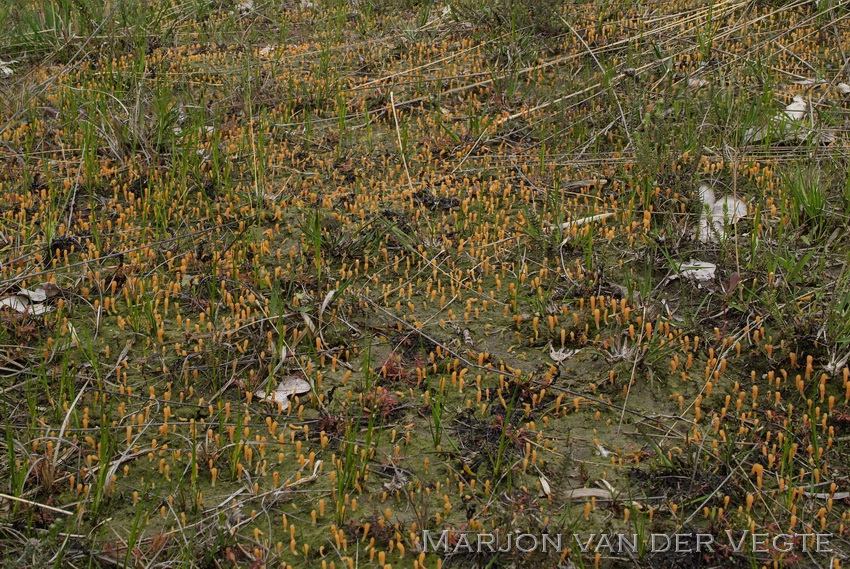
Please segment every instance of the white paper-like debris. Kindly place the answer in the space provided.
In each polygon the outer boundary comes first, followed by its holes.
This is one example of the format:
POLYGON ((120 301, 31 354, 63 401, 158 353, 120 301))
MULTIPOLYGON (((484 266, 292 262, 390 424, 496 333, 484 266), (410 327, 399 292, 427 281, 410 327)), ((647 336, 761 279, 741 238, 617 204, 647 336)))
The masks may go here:
POLYGON ((54 309, 53 307, 48 305, 35 303, 30 306, 30 313, 37 316, 45 314, 53 311, 54 309))
POLYGON ((708 81, 704 79, 696 77, 689 77, 687 83, 688 88, 691 90, 697 90, 703 87, 708 85, 708 81))
POLYGON ((846 84, 848 83, 837 83, 836 88, 842 95, 846 95, 850 94, 850 85, 846 84))
MULTIPOLYGON (((823 129, 815 131, 811 131, 812 137, 811 139, 817 144, 826 145, 833 143, 838 139, 837 131, 832 129, 823 129)), ((805 133, 801 133, 804 135, 798 136, 798 140, 805 141, 806 139, 805 133)))
POLYGON ((282 379, 275 390, 267 394, 265 391, 259 390, 254 393, 260 400, 275 404, 279 404, 286 408, 289 402, 289 397, 301 395, 310 392, 311 386, 307 381, 300 377, 296 376, 287 376, 282 379))
POLYGON ((680 276, 687 279, 699 282, 714 280, 717 267, 712 263, 696 260, 692 260, 681 265, 678 269, 676 276, 680 276))
POLYGON ((599 453, 602 458, 607 458, 612 454, 611 451, 606 450, 601 444, 597 443, 596 447, 599 453))
POLYGON ((241 14, 245 14, 252 11, 254 8, 254 4, 253 0, 244 0, 236 5, 236 11, 241 14))
POLYGON ((724 236, 727 227, 736 223, 747 214, 746 204, 741 200, 732 196, 725 196, 717 199, 712 188, 706 184, 702 184, 699 188, 699 197, 702 203, 702 211, 700 219, 699 238, 701 242, 710 242, 724 236))
POLYGON ((6 61, 0 60, 0 75, 7 77, 13 75, 14 71, 11 66, 17 62, 16 60, 6 61))
POLYGON ((785 112, 786 116, 793 120, 802 120, 806 115, 808 105, 804 98, 800 96, 795 96, 790 104, 786 107, 785 112))
POLYGON ((804 80, 795 81, 793 84, 803 86, 812 86, 821 85, 827 82, 823 80, 811 79, 802 79, 804 80))
POLYGON ((793 97, 792 102, 787 105, 783 112, 773 117, 768 125, 757 127, 751 127, 745 134, 745 143, 757 143, 764 139, 771 130, 777 133, 781 140, 795 139, 800 140, 806 140, 814 131, 812 125, 800 124, 807 117, 809 109, 809 103, 800 95, 793 97))
POLYGON ((744 141, 748 144, 757 143, 764 139, 766 135, 768 130, 768 126, 762 126, 760 127, 752 127, 747 130, 744 137, 744 141))

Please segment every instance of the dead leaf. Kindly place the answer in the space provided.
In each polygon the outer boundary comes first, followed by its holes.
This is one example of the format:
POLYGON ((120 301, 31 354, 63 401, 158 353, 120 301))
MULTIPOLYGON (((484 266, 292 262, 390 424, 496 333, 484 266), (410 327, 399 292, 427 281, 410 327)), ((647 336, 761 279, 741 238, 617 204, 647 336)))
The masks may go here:
POLYGON ((707 80, 701 78, 695 77, 689 77, 687 83, 687 85, 690 90, 697 90, 709 84, 707 80))
POLYGON ((15 294, 19 296, 26 296, 31 302, 43 302, 48 299, 58 295, 62 292, 55 283, 44 283, 34 290, 22 289, 15 294))
POLYGON ((574 221, 563 223, 561 226, 562 229, 568 229, 572 227, 579 227, 584 225, 595 221, 604 220, 614 216, 614 213, 603 213, 579 219, 574 221))
POLYGON ((333 289, 328 292, 325 297, 319 309, 318 316, 321 323, 323 313, 326 309, 333 299, 337 289, 333 289))
POLYGON ((821 500, 827 500, 831 498, 834 500, 842 500, 850 498, 850 492, 837 492, 833 494, 825 493, 811 493, 804 491, 803 494, 804 496, 821 500))
MULTIPOLYGON (((614 213, 603 213, 569 222, 563 223, 560 229, 568 231, 596 221, 602 221, 614 216, 614 213)), ((560 245, 563 247, 572 237, 569 233, 563 240, 560 245)))
POLYGON ((575 500, 596 498, 609 500, 614 498, 608 490, 599 488, 579 488, 567 491, 565 496, 567 500, 575 500))
POLYGON ((268 394, 262 390, 255 391, 255 395, 261 400, 274 404, 279 404, 286 408, 289 402, 289 397, 301 395, 308 393, 311 389, 311 385, 304 379, 298 376, 285 376, 279 383, 276 389, 272 392, 268 394))
POLYGON ((20 313, 26 313, 34 315, 41 315, 52 311, 53 307, 41 303, 52 297, 59 295, 61 291, 55 283, 44 283, 34 290, 21 289, 13 295, 0 300, 0 307, 8 307, 20 313))
MULTIPOLYGON (((313 481, 317 479, 323 460, 316 460, 314 465, 312 474, 306 477, 287 483, 285 487, 278 491, 284 491, 296 486, 297 486, 313 481)), ((305 465, 310 463, 309 462, 305 462, 305 465)))
POLYGON ((408 481, 407 477, 403 471, 399 469, 395 469, 394 474, 391 480, 382 483, 382 486, 387 492, 392 493, 404 489, 408 481))
POLYGON ((67 324, 71 339, 71 347, 77 346, 81 346, 82 344, 75 328, 69 321, 67 324))
POLYGON ((815 86, 827 83, 823 80, 813 79, 808 78, 808 79, 799 80, 794 82, 795 85, 806 86, 815 86))
POLYGON ((302 316, 305 323, 310 332, 313 336, 317 336, 318 330, 312 319, 306 312, 301 312, 302 316))
POLYGON ((686 264, 680 265, 677 275, 693 281, 701 282, 713 280, 715 276, 717 268, 715 264, 707 262, 695 260, 691 260, 686 264))
POLYGON ((542 493, 547 497, 551 495, 551 489, 549 484, 546 478, 540 475, 539 479, 541 486, 542 493))
POLYGON ((0 75, 7 77, 11 76, 14 72, 11 65, 17 63, 17 60, 7 61, 0 60, 0 75))
POLYGON ((558 363, 562 362, 578 354, 579 350, 566 350, 564 349, 556 350, 550 346, 550 358, 554 361, 558 363))
POLYGON ((595 481, 598 487, 608 490, 612 496, 617 494, 617 493, 613 486, 606 479, 602 478, 595 481))

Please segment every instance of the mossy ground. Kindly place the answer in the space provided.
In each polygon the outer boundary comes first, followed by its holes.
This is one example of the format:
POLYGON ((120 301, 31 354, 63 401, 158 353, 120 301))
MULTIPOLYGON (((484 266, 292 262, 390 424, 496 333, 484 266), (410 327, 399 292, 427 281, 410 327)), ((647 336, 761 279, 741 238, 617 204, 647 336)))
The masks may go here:
POLYGON ((44 301, 48 313, 0 311, 2 438, 0 536, 4 566, 167 567, 840 567, 847 556, 850 298, 847 264, 850 179, 847 175, 847 6, 837 1, 507 2, 301 2, 53 0, 0 6, 0 136, 0 218, 3 297, 53 281, 62 292, 44 301), (716 551, 702 555, 584 553, 573 543, 560 552, 443 555, 422 552, 422 530, 591 534, 705 531, 832 533, 833 554, 716 551), (747 203, 747 216, 710 243, 699 240, 699 182, 747 203), (255 396, 295 374, 313 387, 281 408, 255 396), (778 118, 797 94, 809 108, 790 138, 778 118), (692 259, 716 264, 716 275, 702 282, 673 277, 692 259), (578 488, 593 488, 611 498, 576 499, 578 488))

